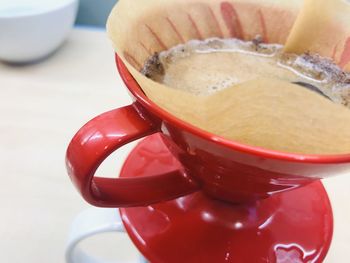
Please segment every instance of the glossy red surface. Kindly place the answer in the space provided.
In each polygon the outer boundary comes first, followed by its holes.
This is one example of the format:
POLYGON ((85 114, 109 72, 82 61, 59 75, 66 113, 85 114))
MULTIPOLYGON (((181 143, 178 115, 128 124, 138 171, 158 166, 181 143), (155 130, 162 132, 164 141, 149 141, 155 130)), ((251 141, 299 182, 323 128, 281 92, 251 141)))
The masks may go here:
POLYGON ((158 127, 157 122, 146 117, 135 107, 131 106, 126 107, 114 110, 101 115, 88 123, 76 134, 68 148, 66 162, 68 172, 73 182, 86 201, 96 206, 109 207, 122 207, 142 205, 145 203, 154 203, 165 200, 169 200, 198 190, 198 186, 192 179, 188 177, 184 169, 181 167, 176 170, 166 172, 159 175, 154 174, 150 174, 141 178, 129 178, 119 179, 94 177, 95 172, 102 162, 113 152, 122 146, 130 142, 151 134, 158 132, 158 127))
MULTIPOLYGON (((153 263, 177 263, 181 262, 202 263, 252 262, 256 263, 265 262, 291 263, 322 262, 329 248, 332 236, 333 224, 331 207, 326 193, 322 185, 318 180, 306 186, 292 191, 274 195, 270 198, 247 205, 234 205, 209 198, 202 192, 197 193, 168 202, 161 203, 146 207, 121 209, 122 218, 129 235, 135 244, 148 260, 153 263)), ((181 165, 168 149, 160 135, 153 135, 143 141, 135 148, 126 161, 121 174, 125 176, 137 177, 147 174, 155 174, 177 170, 181 165)))

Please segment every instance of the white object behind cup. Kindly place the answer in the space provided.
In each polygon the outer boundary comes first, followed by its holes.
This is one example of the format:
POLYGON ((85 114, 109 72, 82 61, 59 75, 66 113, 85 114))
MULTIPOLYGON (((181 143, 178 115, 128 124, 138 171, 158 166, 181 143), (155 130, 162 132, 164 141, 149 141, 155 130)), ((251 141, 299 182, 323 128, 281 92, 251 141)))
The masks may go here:
POLYGON ((74 24, 78 7, 79 0, 0 0, 0 60, 13 63, 25 63, 35 61, 45 57, 53 52, 63 43, 74 24))
POLYGON ((91 208, 79 214, 72 223, 68 241, 65 255, 67 263, 148 263, 141 255, 137 262, 129 262, 121 261, 107 262, 92 255, 88 251, 84 251, 80 248, 79 244, 85 240, 91 237, 104 233, 116 232, 123 233, 125 232, 120 216, 117 209, 91 208))

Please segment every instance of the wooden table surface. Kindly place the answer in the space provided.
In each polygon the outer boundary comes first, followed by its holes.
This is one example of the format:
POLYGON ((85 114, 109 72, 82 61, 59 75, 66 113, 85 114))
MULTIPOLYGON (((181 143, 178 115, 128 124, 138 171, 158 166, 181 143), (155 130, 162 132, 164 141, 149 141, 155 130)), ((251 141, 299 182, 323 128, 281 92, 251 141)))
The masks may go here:
MULTIPOLYGON (((130 103, 130 99, 116 71, 112 49, 105 32, 83 28, 75 28, 62 48, 48 59, 36 64, 23 66, 12 66, 0 63, 0 153, 1 181, 0 200, 1 204, 0 221, 0 262, 18 263, 29 262, 37 263, 42 262, 64 262, 64 249, 70 223, 76 214, 88 207, 76 192, 66 174, 64 160, 66 148, 72 136, 85 122, 101 113, 130 103)), ((346 253, 350 251, 350 230, 348 226, 350 222, 350 173, 349 176, 336 177, 324 181, 334 207, 335 225, 334 239, 326 263, 349 263, 346 253)), ((84 245, 100 254, 122 252, 122 258, 134 258, 135 252, 127 238, 105 236, 84 245)), ((99 173, 116 174, 131 145, 122 149, 118 154, 114 154, 101 169, 99 173)))

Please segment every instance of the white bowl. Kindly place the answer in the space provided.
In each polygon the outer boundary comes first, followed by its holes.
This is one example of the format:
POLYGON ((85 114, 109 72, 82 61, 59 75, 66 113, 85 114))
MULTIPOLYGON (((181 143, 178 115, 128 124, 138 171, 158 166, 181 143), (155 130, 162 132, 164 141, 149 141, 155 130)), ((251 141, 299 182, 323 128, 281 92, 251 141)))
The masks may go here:
POLYGON ((65 40, 75 21, 78 7, 78 0, 0 0, 0 60, 13 63, 26 63, 41 59, 47 56, 56 50, 65 40))

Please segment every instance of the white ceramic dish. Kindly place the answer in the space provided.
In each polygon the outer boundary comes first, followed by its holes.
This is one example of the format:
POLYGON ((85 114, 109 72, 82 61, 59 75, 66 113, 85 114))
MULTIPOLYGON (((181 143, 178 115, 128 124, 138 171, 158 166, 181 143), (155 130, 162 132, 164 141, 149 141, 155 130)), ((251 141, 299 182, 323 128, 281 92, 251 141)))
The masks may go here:
POLYGON ((75 21, 78 7, 78 0, 0 0, 0 60, 13 63, 26 63, 41 59, 47 56, 56 50, 63 42, 66 38, 75 21))

